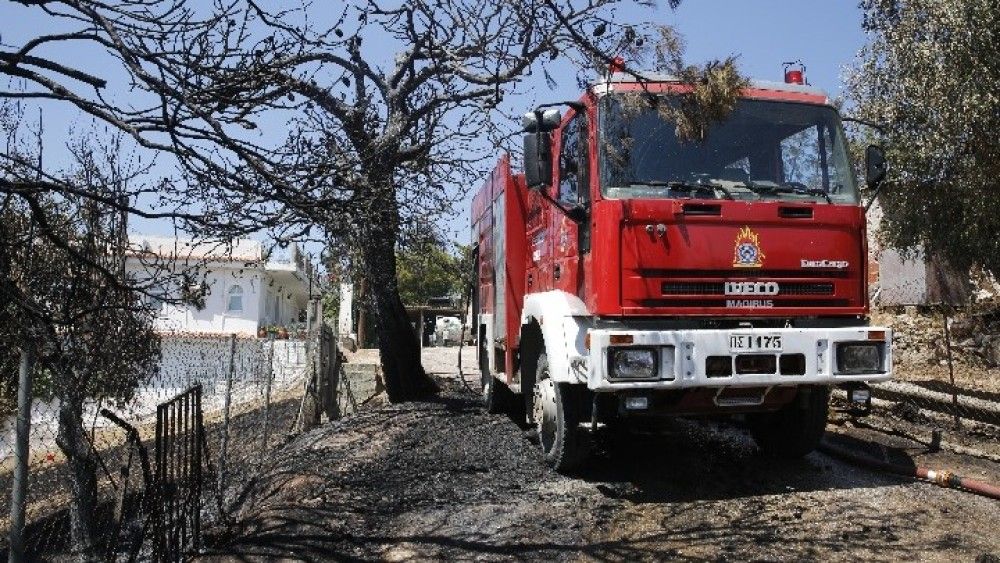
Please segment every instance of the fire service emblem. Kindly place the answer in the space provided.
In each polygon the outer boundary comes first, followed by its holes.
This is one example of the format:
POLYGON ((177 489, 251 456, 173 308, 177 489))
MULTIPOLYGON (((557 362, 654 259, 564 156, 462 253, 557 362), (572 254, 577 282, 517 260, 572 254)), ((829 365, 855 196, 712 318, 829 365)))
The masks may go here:
POLYGON ((738 232, 735 242, 734 261, 732 266, 743 268, 758 268, 762 266, 765 256, 761 249, 758 235, 748 226, 746 226, 738 232))

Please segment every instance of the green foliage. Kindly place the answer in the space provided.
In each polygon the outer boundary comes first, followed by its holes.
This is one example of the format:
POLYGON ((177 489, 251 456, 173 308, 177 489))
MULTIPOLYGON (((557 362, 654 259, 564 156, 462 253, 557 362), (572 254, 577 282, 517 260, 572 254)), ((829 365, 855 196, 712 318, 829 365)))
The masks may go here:
POLYGON ((667 120, 677 123, 677 136, 682 139, 694 140, 703 139, 709 126, 728 117, 744 89, 750 86, 749 79, 739 74, 734 57, 711 61, 700 67, 683 63, 683 43, 672 28, 660 27, 660 39, 655 49, 658 66, 671 72, 693 88, 691 92, 679 97, 680 104, 657 104, 658 110, 667 120))
POLYGON ((0 348, 9 350, 0 361, 4 374, 5 403, 15 390, 19 348, 29 345, 36 354, 34 393, 38 396, 56 396, 63 400, 107 399, 126 400, 141 382, 155 372, 159 358, 159 337, 153 332, 151 317, 129 285, 130 279, 118 273, 125 253, 118 244, 121 239, 116 215, 106 213, 90 202, 43 200, 44 228, 31 226, 29 211, 11 202, 0 217, 0 292, 5 298, 0 314, 0 348), (72 255, 53 240, 65 241, 78 254, 72 255), (23 235, 34 231, 37 235, 31 238, 23 235))
POLYGON ((995 86, 1000 79, 1000 14, 993 0, 867 0, 862 3, 865 29, 871 38, 852 77, 850 93, 860 118, 884 125, 884 142, 890 161, 890 176, 881 197, 887 243, 902 248, 921 244, 932 253, 944 256, 955 266, 964 268, 977 264, 994 273, 1000 271, 1000 217, 995 195, 1000 186, 1000 97, 995 86))
POLYGON ((475 258, 472 245, 464 245, 456 243, 455 245, 457 252, 457 266, 459 270, 459 289, 463 298, 469 298, 468 293, 476 282, 476 273, 474 260, 475 258))
MULTIPOLYGON (((0 420, 4 420, 9 416, 15 414, 17 409, 17 396, 20 359, 20 351, 16 348, 6 348, 0 352, 0 420)), ((51 370, 39 368, 36 364, 32 377, 32 396, 36 398, 50 399, 54 395, 53 376, 51 370)))
POLYGON ((325 292, 321 297, 322 315, 325 320, 330 323, 336 323, 339 312, 340 300, 340 296, 339 285, 333 285, 330 290, 325 292))
POLYGON ((461 256, 452 255, 442 243, 430 241, 423 241, 397 250, 397 269, 399 293, 404 305, 426 305, 430 298, 460 294, 463 290, 463 261, 461 256))

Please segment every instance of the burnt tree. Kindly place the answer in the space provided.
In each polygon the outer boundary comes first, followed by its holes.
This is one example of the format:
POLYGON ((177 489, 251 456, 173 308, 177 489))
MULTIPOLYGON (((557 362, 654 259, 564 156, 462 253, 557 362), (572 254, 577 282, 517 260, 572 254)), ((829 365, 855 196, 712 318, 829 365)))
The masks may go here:
MULTIPOLYGON (((620 24, 615 9, 627 4, 650 5, 642 0, 543 0, 485 3, 462 0, 417 0, 401 3, 367 0, 336 9, 307 5, 270 13, 252 0, 207 5, 183 0, 48 0, 21 4, 45 12, 71 29, 33 38, 14 48, 0 47, 0 74, 16 79, 0 91, 0 98, 62 100, 127 134, 136 146, 173 157, 178 176, 155 185, 156 212, 128 197, 101 203, 133 214, 174 219, 187 230, 231 237, 264 230, 279 243, 306 238, 338 241, 356 250, 369 286, 390 400, 402 402, 434 387, 421 368, 416 337, 403 312, 396 282, 395 245, 402 231, 418 220, 425 222, 449 213, 468 187, 480 182, 486 163, 513 133, 504 97, 518 91, 526 75, 546 72, 546 62, 558 60, 586 70, 605 66, 613 54, 642 52, 643 38, 654 34, 652 26, 620 24), (54 42, 84 42, 105 50, 132 87, 127 102, 102 94, 106 80, 44 55, 44 47, 54 42)), ((655 55, 695 82, 704 75, 679 65, 679 39, 666 33, 655 55)), ((23 180, 14 185, 0 183, 0 191, 31 199, 51 186, 23 180)), ((83 197, 101 197, 85 190, 83 197)))
MULTIPOLYGON (((64 194, 45 194, 25 200, 6 195, 0 203, 0 315, 0 345, 9 348, 30 348, 37 359, 37 365, 49 374, 47 394, 59 399, 57 445, 67 459, 70 496, 70 529, 75 551, 82 559, 92 559, 98 556, 101 531, 96 526, 98 457, 87 435, 83 411, 88 402, 108 399, 127 400, 138 385, 156 370, 160 340, 152 330, 152 318, 123 267, 128 248, 125 215, 87 199, 64 194)), ((92 155, 84 155, 79 168, 63 181, 70 185, 84 185, 115 200, 120 194, 113 181, 102 175, 92 155)))
POLYGON ((303 210, 324 227, 327 236, 357 250, 372 305, 389 400, 404 402, 435 388, 421 367, 418 342, 399 297, 396 266, 397 240, 410 225, 429 222, 448 213, 469 187, 480 180, 485 163, 512 133, 510 116, 504 114, 502 101, 530 72, 544 72, 543 62, 566 56, 588 67, 593 60, 604 61, 602 53, 633 46, 642 30, 613 23, 614 8, 624 1, 555 2, 549 1, 484 3, 457 0, 386 3, 371 0, 342 9, 328 26, 316 26, 290 12, 273 16, 251 4, 259 20, 271 30, 246 57, 215 74, 220 84, 235 85, 228 73, 255 67, 257 75, 272 77, 270 85, 261 90, 262 81, 232 92, 234 99, 270 100, 266 103, 295 111, 286 151, 300 156, 296 186, 317 186, 322 200, 337 202, 332 208, 303 210))

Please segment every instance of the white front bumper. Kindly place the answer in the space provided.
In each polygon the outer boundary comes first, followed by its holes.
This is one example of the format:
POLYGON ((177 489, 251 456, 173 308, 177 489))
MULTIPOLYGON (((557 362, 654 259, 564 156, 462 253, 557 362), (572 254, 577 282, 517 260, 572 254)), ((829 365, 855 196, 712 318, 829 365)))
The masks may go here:
POLYGON ((588 330, 590 344, 587 381, 588 388, 595 391, 611 391, 633 389, 668 389, 702 387, 737 387, 815 384, 833 385, 853 381, 876 382, 891 379, 891 330, 880 327, 852 327, 847 328, 726 329, 722 330, 663 330, 593 329, 588 330), (737 374, 721 377, 708 377, 705 372, 706 360, 709 356, 732 356, 750 352, 730 352, 730 335, 735 334, 781 335, 782 347, 781 352, 752 352, 779 356, 783 354, 803 354, 805 358, 804 374, 758 373, 737 374), (610 378, 608 372, 608 350, 613 346, 610 341, 612 336, 631 336, 632 343, 626 346, 651 347, 658 351, 660 366, 657 378, 652 380, 632 381, 610 378), (885 342, 882 361, 884 371, 879 373, 849 374, 837 373, 836 351, 838 343, 868 341, 870 331, 882 331, 885 342), (671 352, 673 362, 670 370, 669 356, 671 352))

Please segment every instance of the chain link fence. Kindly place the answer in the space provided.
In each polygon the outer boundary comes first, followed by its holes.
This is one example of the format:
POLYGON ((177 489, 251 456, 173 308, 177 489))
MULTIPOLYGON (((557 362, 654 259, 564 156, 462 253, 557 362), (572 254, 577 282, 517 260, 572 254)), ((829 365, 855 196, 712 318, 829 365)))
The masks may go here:
MULTIPOLYGON (((254 338, 223 335, 168 334, 162 336, 159 369, 122 400, 89 401, 84 405, 85 435, 93 455, 89 461, 97 476, 93 531, 98 543, 95 549, 109 559, 154 556, 149 513, 161 509, 149 504, 150 491, 157 491, 157 466, 174 463, 155 450, 159 444, 158 408, 197 389, 197 414, 194 401, 185 399, 183 410, 171 411, 186 418, 170 431, 186 455, 192 454, 199 440, 198 485, 200 493, 199 526, 211 525, 225 519, 268 453, 299 431, 317 421, 324 402, 317 393, 336 384, 336 377, 315 375, 330 369, 331 353, 320 353, 334 340, 329 329, 315 330, 309 339, 254 338), (192 435, 194 415, 201 416, 202 436, 192 435)), ((80 493, 74 492, 72 472, 79 467, 65 457, 60 446, 60 403, 45 393, 46 374, 35 371, 34 397, 31 405, 27 479, 21 485, 25 487, 25 526, 20 531, 28 557, 50 559, 70 554, 76 549, 70 538, 73 502, 80 502, 80 493)), ((16 414, 13 405, 4 405, 0 420, 0 502, 0 555, 7 557, 11 527, 11 507, 15 475, 16 414)), ((169 496, 160 489, 157 503, 169 496)), ((159 470, 176 471, 172 465, 159 470)))

